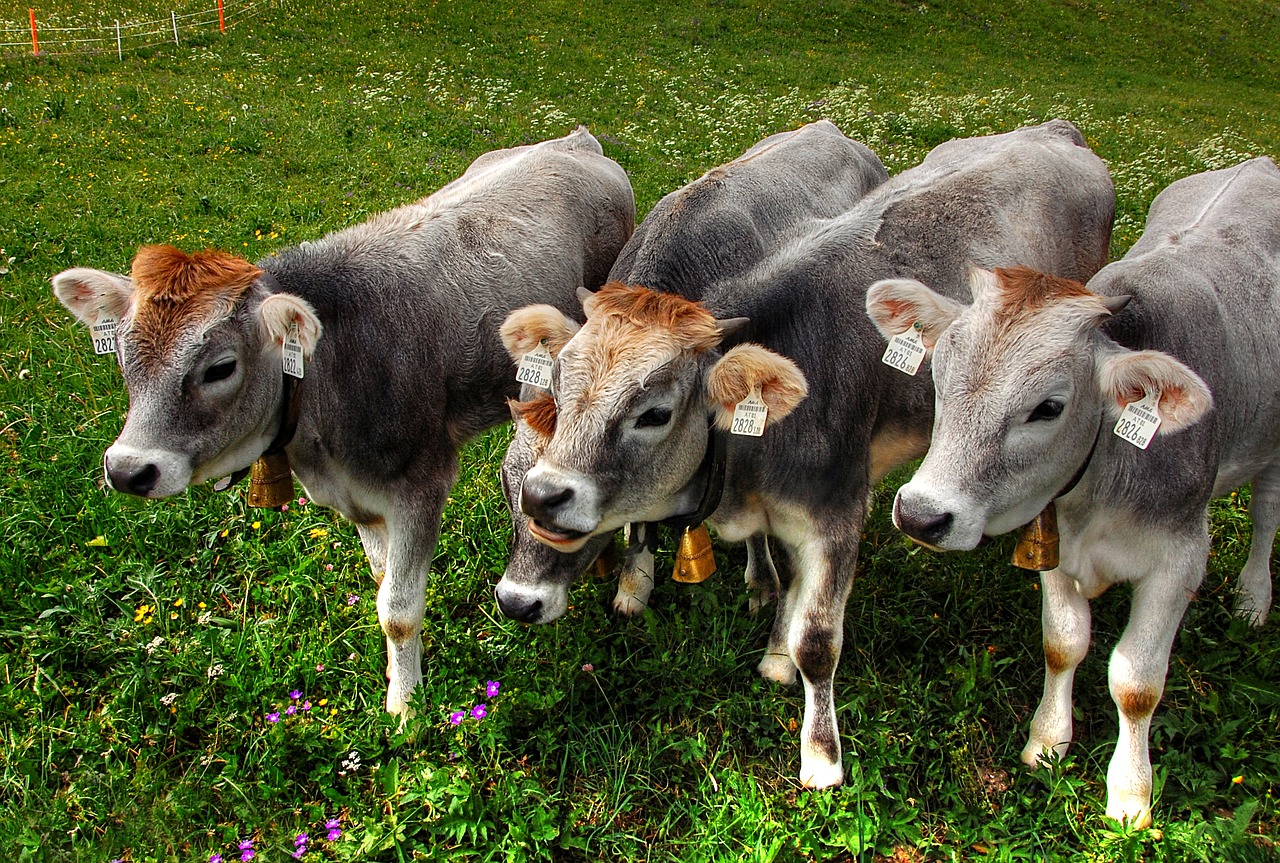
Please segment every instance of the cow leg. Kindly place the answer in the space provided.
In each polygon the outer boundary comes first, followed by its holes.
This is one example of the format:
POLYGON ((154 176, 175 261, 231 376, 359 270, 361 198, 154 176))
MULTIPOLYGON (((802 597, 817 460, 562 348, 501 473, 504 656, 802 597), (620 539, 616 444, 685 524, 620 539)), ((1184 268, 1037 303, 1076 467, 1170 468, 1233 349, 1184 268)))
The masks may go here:
POLYGON ((1277 530, 1280 525, 1280 464, 1273 464, 1251 483, 1250 517, 1254 526, 1249 556, 1240 574, 1235 609, 1235 614, 1256 626, 1265 623, 1269 612, 1272 594, 1271 574, 1269 566, 1272 548, 1277 530))
POLYGON ((824 788, 841 784, 843 776, 838 728, 835 714, 833 681, 842 645, 844 610, 856 564, 857 542, 842 538, 832 529, 814 533, 813 537, 797 547, 787 549, 795 569, 795 577, 787 592, 791 609, 787 643, 789 653, 803 681, 805 693, 805 714, 801 732, 801 783, 807 788, 824 788))
POLYGON ((771 556, 774 577, 778 578, 778 590, 775 614, 765 655, 757 667, 762 677, 788 686, 794 683, 796 678, 796 667, 789 652, 788 643, 795 592, 790 588, 795 582, 794 573, 790 567, 789 559, 784 550, 776 559, 771 556))
POLYGON ((613 602, 614 613, 629 617, 641 613, 647 606, 654 584, 654 553, 657 542, 657 525, 650 523, 636 523, 626 525, 625 533, 627 546, 623 567, 619 577, 618 590, 613 602))
POLYGON ((1045 754, 1055 752, 1060 756, 1065 755, 1073 736, 1072 693, 1075 670, 1087 653, 1091 635, 1091 614, 1088 600, 1080 593, 1076 582, 1057 569, 1041 573, 1042 597, 1042 624, 1045 661, 1045 677, 1042 698, 1033 718, 1028 742, 1021 753, 1022 761, 1034 769, 1045 754))
POLYGON ((367 557, 375 584, 381 585, 385 573, 387 553, 387 534, 384 521, 366 524, 356 524, 356 528, 367 557))
POLYGON ((387 712, 405 717, 409 715, 408 702, 422 681, 421 662, 422 646, 421 635, 424 613, 426 579, 438 535, 446 494, 441 493, 431 498, 414 500, 413 504, 399 505, 387 525, 387 554, 385 575, 379 588, 377 598, 378 619, 386 638, 388 654, 388 685, 386 705, 387 712))
POLYGON ((780 595, 781 590, 779 577, 770 552, 766 534, 755 534, 747 539, 747 563, 744 575, 746 585, 749 591, 749 613, 754 615, 764 606, 780 595))
POLYGON ((1151 769, 1148 747, 1148 736, 1152 715, 1162 695, 1172 645, 1192 591, 1199 586, 1208 549, 1207 534, 1197 564, 1173 565, 1135 584, 1129 621, 1111 658, 1109 666, 1109 688, 1119 712, 1119 732, 1116 748, 1107 771, 1107 816, 1141 828, 1151 825, 1151 769), (1198 575, 1189 574, 1188 568, 1198 569, 1198 575))

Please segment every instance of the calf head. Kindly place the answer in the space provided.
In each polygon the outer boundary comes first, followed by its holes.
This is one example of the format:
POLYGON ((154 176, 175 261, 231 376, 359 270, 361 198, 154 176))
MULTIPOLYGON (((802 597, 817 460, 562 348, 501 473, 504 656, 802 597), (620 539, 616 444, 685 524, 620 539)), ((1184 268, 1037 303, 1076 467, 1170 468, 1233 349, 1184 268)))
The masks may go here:
POLYGON ((546 306, 513 311, 503 326, 507 347, 517 358, 540 342, 560 346, 552 377, 556 422, 532 468, 526 473, 518 501, 533 537, 558 551, 572 554, 629 522, 655 522, 695 510, 706 480, 699 475, 712 423, 728 428, 736 404, 757 389, 769 408, 768 422, 779 422, 806 394, 805 378, 793 362, 756 345, 738 345, 721 356, 718 349, 725 337, 746 323, 743 319, 717 321, 703 306, 680 297, 612 282, 595 294, 582 292, 586 322, 582 327, 546 306))
POLYGON ((1173 357, 1157 351, 1131 351, 1118 346, 1099 330, 1099 324, 1125 306, 1130 298, 1097 296, 1078 283, 1020 268, 971 272, 972 305, 965 307, 912 280, 884 280, 873 285, 867 295, 867 312, 887 339, 918 325, 925 346, 931 350, 937 410, 930 449, 915 477, 900 489, 894 503, 894 524, 921 543, 943 550, 974 548, 982 536, 1004 533, 1030 521, 1077 477, 1126 404, 1158 391, 1161 435, 1173 433, 1197 421, 1213 403, 1207 387, 1195 373, 1173 357))
POLYGON ((130 277, 81 267, 67 270, 53 278, 54 294, 82 322, 90 326, 107 317, 117 318, 117 355, 129 395, 129 408, 123 432, 103 456, 107 482, 116 490, 151 498, 171 496, 191 485, 247 467, 266 449, 278 427, 282 386, 280 349, 291 326, 296 326, 305 357, 312 355, 322 327, 310 305, 296 296, 269 290, 270 278, 251 263, 222 252, 208 251, 189 255, 166 245, 139 248, 130 277))

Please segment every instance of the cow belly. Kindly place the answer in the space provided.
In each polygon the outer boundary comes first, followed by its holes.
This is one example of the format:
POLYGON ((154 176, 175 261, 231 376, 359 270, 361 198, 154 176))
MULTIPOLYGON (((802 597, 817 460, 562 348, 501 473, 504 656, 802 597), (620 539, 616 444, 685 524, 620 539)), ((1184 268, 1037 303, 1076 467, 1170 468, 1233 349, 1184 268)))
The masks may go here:
POLYGON ((1134 581, 1149 575, 1168 554, 1173 538, 1147 524, 1140 524, 1125 510, 1109 509, 1094 509, 1083 523, 1072 519, 1069 514, 1059 512, 1061 560, 1060 571, 1075 581, 1081 594, 1088 600, 1101 594, 1114 584, 1134 581))

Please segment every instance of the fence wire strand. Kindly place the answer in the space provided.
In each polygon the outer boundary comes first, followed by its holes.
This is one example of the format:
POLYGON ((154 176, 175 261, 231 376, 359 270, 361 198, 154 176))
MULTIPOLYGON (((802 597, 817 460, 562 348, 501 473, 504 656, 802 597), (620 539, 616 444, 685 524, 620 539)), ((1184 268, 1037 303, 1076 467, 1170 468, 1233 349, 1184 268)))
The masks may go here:
MULTIPOLYGON (((170 17, 96 25, 58 26, 40 26, 37 13, 36 39, 39 45, 39 55, 58 56, 113 54, 120 50, 133 51, 173 43, 175 21, 180 35, 182 29, 193 29, 218 24, 219 10, 216 5, 210 8, 174 14, 170 17), (150 37, 163 37, 144 44, 123 45, 124 40, 146 39, 150 37), (74 36, 61 34, 93 34, 99 35, 74 36), (98 42, 103 47, 84 47, 98 42)), ((31 26, 11 26, 6 22, 0 27, 0 53, 0 59, 15 59, 22 56, 32 56, 31 26), (20 41, 7 41, 21 36, 20 41)), ((255 0, 239 3, 225 0, 221 14, 227 28, 259 16, 270 0, 255 0)))

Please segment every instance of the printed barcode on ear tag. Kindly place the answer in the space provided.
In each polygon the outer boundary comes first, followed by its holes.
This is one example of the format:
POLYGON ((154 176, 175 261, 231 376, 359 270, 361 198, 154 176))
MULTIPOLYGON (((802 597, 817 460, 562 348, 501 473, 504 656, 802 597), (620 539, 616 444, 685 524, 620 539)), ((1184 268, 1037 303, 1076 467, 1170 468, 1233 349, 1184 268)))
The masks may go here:
POLYGON ((304 378, 304 360, 303 351, 299 338, 296 324, 291 324, 282 346, 282 367, 285 374, 300 379, 304 378))
POLYGON ((920 332, 913 328, 891 338, 882 359, 883 363, 912 376, 916 374, 926 354, 926 349, 923 344, 920 332))
POLYGON ((554 361, 544 342, 540 342, 537 347, 527 353, 521 358, 516 375, 517 383, 528 384, 549 390, 552 384, 552 370, 554 361))
POLYGON ((1152 393, 1148 392, 1141 400, 1127 404, 1113 430, 1115 435, 1143 450, 1147 448, 1161 424, 1161 419, 1158 413, 1159 392, 1152 393))
POLYGON ((112 353, 116 352, 116 338, 118 318, 105 315, 98 318, 91 328, 91 334, 95 353, 99 355, 112 353))
POLYGON ((731 426, 731 433, 737 435, 761 437, 765 430, 768 409, 757 390, 752 393, 736 405, 731 426))

